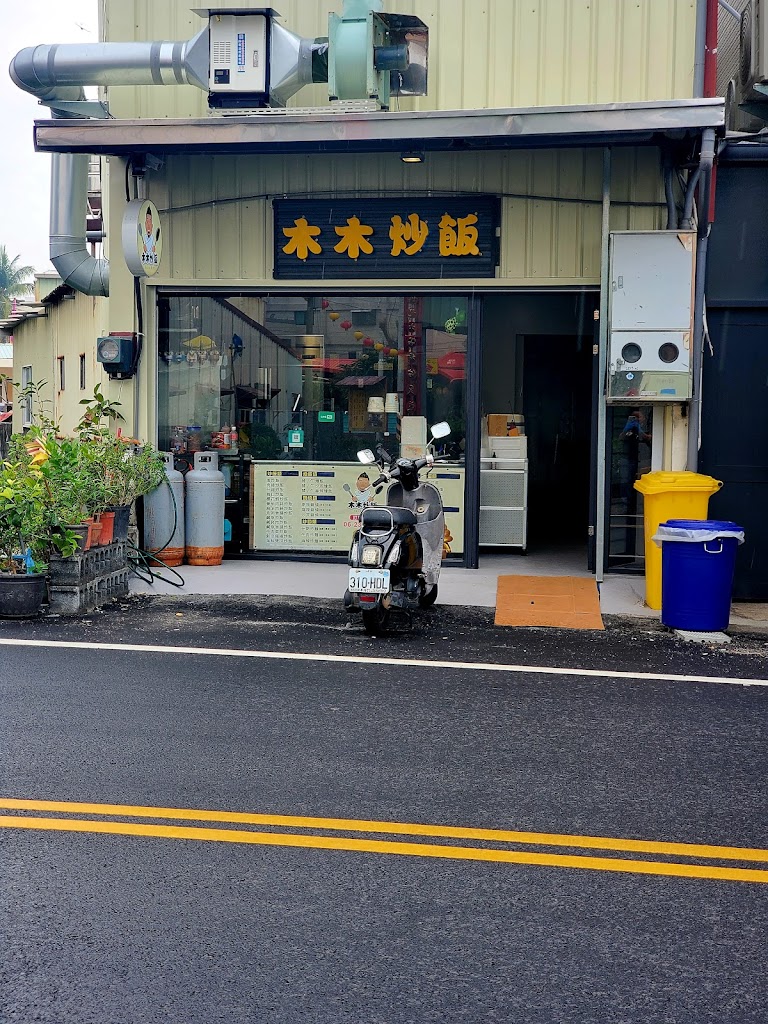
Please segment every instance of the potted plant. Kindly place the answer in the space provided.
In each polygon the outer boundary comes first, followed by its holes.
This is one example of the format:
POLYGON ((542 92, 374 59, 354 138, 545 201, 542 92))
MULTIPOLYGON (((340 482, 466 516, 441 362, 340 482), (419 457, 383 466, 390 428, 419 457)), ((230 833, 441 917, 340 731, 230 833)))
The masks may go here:
MULTIPOLYGON (((25 618, 37 614, 46 596, 46 574, 48 560, 52 551, 56 550, 66 557, 77 549, 77 539, 72 531, 62 527, 57 518, 47 481, 42 470, 46 459, 40 451, 24 449, 25 454, 18 458, 12 457, 0 466, 0 617, 25 618)), ((18 455, 18 445, 14 445, 13 455, 18 455)))
POLYGON ((143 444, 132 438, 111 435, 107 438, 102 438, 97 442, 98 459, 104 470, 104 487, 105 507, 115 513, 114 529, 116 539, 126 539, 131 507, 135 499, 148 493, 160 484, 164 476, 164 466, 157 451, 151 445, 143 444))
POLYGON ((130 505, 134 498, 154 488, 163 477, 164 467, 155 449, 112 433, 102 421, 122 418, 96 387, 93 400, 85 400, 86 409, 74 436, 62 436, 56 423, 46 416, 40 396, 43 382, 19 390, 20 397, 37 400, 36 422, 26 433, 12 436, 6 461, 0 463, 0 617, 25 617, 36 614, 45 598, 48 563, 54 552, 65 558, 74 554, 82 543, 77 528, 90 517, 103 512, 113 504, 130 505))
POLYGON ((152 446, 121 434, 120 427, 113 433, 109 426, 123 420, 119 410, 119 402, 109 401, 96 385, 92 399, 83 399, 80 404, 86 407, 77 428, 77 438, 83 450, 82 457, 85 464, 90 464, 92 470, 86 475, 90 485, 90 506, 103 518, 114 513, 113 534, 115 539, 126 540, 131 507, 135 499, 154 489, 163 480, 164 468, 157 452, 152 446))

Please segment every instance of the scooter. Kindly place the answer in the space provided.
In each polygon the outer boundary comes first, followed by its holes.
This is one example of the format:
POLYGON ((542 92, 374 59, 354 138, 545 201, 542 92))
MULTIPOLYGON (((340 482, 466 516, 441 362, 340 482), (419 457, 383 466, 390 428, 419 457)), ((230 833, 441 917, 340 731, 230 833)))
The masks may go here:
POLYGON ((388 483, 386 505, 368 506, 362 510, 359 527, 352 541, 349 558, 349 583, 344 600, 347 611, 361 613, 364 630, 370 635, 380 635, 386 631, 393 616, 401 615, 411 625, 413 611, 430 607, 437 599, 445 529, 442 497, 434 484, 418 479, 420 472, 433 466, 438 460, 433 451, 434 442, 450 433, 450 426, 444 422, 431 427, 432 441, 423 458, 393 460, 379 443, 374 453, 369 448, 358 452, 358 459, 365 465, 378 464, 381 476, 371 484, 374 490, 388 483))

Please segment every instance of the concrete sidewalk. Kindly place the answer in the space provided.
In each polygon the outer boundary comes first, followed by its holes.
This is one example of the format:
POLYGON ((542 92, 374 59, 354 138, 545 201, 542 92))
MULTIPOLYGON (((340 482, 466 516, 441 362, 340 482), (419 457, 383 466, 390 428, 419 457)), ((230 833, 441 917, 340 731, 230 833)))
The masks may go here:
MULTIPOLYGON (((300 596, 305 598, 342 599, 346 586, 348 569, 345 563, 302 562, 240 559, 224 561, 221 566, 207 567, 183 565, 176 570, 164 569, 161 575, 178 586, 157 577, 150 583, 132 575, 130 586, 131 594, 234 595, 300 596)), ((498 576, 503 574, 592 576, 583 566, 583 551, 560 551, 544 555, 482 555, 478 570, 446 567, 441 570, 438 603, 447 605, 495 608, 498 576)), ((611 574, 600 586, 600 605, 602 614, 659 621, 659 613, 644 605, 644 578, 639 576, 623 576, 611 574)), ((768 630, 768 604, 740 604, 733 605, 730 626, 740 629, 768 630)))

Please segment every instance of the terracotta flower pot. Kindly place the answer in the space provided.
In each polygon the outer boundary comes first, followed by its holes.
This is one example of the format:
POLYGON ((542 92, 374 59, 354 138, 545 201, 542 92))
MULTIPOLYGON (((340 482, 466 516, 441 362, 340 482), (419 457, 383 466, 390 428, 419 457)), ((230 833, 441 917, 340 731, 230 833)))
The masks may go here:
POLYGON ((96 547, 101 545, 101 537, 102 525, 100 521, 94 521, 91 526, 91 547, 96 547))
POLYGON ((113 511, 105 511, 100 514, 101 529, 100 544, 105 545, 112 543, 114 536, 113 537, 115 514, 113 511))
POLYGON ((89 517, 83 521, 88 529, 85 545, 85 550, 89 550, 93 545, 93 526, 95 521, 93 517, 89 517))

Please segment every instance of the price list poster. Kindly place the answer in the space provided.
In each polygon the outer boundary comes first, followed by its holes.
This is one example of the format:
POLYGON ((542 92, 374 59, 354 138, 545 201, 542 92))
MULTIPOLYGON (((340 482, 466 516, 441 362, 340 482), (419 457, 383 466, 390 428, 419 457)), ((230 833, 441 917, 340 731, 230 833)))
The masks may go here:
MULTIPOLYGON (((368 467, 355 463, 271 463, 251 464, 252 526, 252 550, 347 552, 359 524, 361 511, 367 506, 385 504, 386 488, 376 495, 371 479, 379 474, 377 470, 369 476, 368 467)), ((445 504, 446 524, 451 534, 451 553, 460 554, 463 548, 463 514, 464 470, 452 467, 427 477, 441 492, 445 504)))

